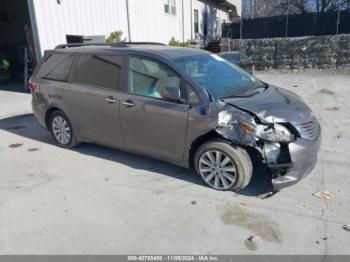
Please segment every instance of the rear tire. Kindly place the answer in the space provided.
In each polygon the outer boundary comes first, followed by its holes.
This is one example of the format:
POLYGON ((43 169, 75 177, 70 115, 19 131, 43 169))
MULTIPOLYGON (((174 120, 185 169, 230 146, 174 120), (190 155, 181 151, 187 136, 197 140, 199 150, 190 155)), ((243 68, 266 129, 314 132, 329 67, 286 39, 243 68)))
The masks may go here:
POLYGON ((67 148, 72 148, 78 144, 80 144, 79 143, 75 135, 75 133, 72 125, 68 117, 63 112, 58 110, 59 111, 55 111, 50 115, 49 122, 49 128, 52 136, 56 142, 60 147, 67 148))
POLYGON ((196 172, 200 175, 206 184, 217 190, 237 190, 245 188, 249 183, 251 179, 253 171, 252 162, 246 150, 240 147, 232 145, 224 141, 214 140, 215 141, 210 141, 200 146, 197 150, 194 157, 194 164, 196 172))

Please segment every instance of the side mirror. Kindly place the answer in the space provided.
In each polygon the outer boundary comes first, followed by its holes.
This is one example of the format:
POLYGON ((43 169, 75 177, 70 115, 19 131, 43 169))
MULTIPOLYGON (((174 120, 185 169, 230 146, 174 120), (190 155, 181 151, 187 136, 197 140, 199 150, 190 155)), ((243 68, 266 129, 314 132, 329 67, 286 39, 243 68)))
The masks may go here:
POLYGON ((160 95, 161 93, 162 98, 173 101, 179 101, 181 97, 180 96, 180 88, 178 87, 173 86, 169 86, 162 89, 160 95))

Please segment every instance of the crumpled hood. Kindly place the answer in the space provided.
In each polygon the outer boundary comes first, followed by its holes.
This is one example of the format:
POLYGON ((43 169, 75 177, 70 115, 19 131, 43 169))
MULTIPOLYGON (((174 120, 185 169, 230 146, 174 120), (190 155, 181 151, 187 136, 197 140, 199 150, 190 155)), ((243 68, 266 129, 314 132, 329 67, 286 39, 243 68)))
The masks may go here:
POLYGON ((269 122, 289 122, 293 124, 303 123, 315 120, 315 116, 312 111, 299 96, 285 89, 273 86, 270 85, 266 90, 260 93, 250 97, 242 98, 236 98, 225 100, 225 102, 232 105, 251 112, 256 115, 262 120, 269 122))

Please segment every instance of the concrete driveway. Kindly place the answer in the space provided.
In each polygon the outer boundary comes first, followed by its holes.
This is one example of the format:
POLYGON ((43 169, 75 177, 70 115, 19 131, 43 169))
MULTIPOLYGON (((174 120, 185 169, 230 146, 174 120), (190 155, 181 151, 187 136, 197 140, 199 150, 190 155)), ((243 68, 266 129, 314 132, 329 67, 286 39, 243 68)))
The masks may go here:
POLYGON ((292 90, 303 97, 315 111, 323 127, 323 143, 318 164, 312 174, 295 186, 288 188, 269 198, 263 200, 256 197, 263 190, 264 174, 257 174, 249 187, 241 193, 221 192, 210 189, 192 172, 160 161, 91 144, 83 144, 72 150, 67 150, 57 147, 47 131, 40 127, 29 110, 30 95, 0 90, 0 254, 350 254, 350 232, 343 229, 343 224, 350 224, 350 159, 350 107, 348 101, 350 97, 350 76, 338 75, 323 72, 283 74, 276 73, 259 73, 259 77, 266 81, 292 90), (311 195, 319 191, 331 191, 331 199, 322 199, 311 195), (251 235, 258 236, 255 241, 245 241, 251 235))

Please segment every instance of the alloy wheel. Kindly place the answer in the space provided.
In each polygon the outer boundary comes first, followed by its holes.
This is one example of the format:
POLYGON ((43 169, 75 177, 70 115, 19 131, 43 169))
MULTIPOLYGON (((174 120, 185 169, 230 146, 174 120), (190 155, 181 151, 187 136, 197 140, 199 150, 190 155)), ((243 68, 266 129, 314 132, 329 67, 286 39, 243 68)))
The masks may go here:
POLYGON ((237 174, 237 170, 235 165, 231 158, 224 153, 218 150, 210 150, 203 153, 199 159, 199 164, 198 166, 199 172, 202 177, 208 185, 216 189, 222 190, 226 190, 232 187, 236 180, 237 174))
POLYGON ((55 138, 60 144, 65 145, 69 144, 69 143, 71 139, 71 132, 70 127, 67 121, 61 116, 56 116, 52 121, 52 130, 55 138))

